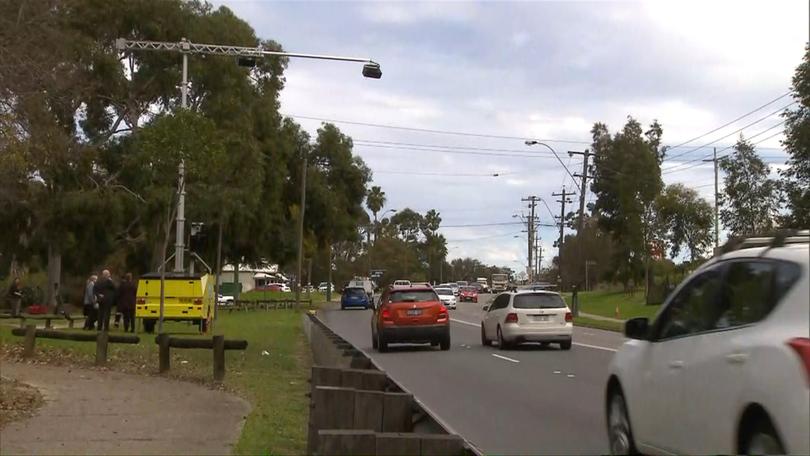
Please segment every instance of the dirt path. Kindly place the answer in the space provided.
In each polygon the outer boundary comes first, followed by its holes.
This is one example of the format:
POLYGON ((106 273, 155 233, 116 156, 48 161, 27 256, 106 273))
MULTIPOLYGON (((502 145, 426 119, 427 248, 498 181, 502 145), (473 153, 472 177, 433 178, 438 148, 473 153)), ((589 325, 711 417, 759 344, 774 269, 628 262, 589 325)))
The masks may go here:
POLYGON ((246 401, 230 394, 209 389, 203 386, 156 377, 64 367, 22 364, 0 360, 0 375, 34 386, 40 391, 46 404, 31 418, 7 425, 0 433, 0 454, 120 454, 202 454, 219 455, 230 454, 239 436, 250 406, 246 401))

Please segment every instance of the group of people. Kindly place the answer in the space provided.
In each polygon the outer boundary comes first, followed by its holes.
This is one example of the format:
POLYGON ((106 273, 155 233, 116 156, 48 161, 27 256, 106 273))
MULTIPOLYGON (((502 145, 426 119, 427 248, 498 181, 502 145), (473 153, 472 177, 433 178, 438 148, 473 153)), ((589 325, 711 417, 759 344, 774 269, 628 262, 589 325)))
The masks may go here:
MULTIPOLYGON (((135 332, 135 312, 137 285, 134 281, 131 273, 126 273, 117 287, 113 280, 109 270, 104 269, 101 274, 101 279, 95 273, 89 277, 85 285, 82 304, 85 318, 84 329, 91 330, 108 331, 113 307, 116 309, 114 324, 118 328, 123 317, 124 331, 135 332)), ((7 294, 11 307, 12 316, 20 316, 23 292, 19 278, 13 278, 7 294)), ((54 314, 66 314, 59 291, 59 285, 54 283, 54 295, 55 305, 54 314)))
POLYGON ((84 315, 86 316, 84 329, 89 330, 97 329, 101 331, 108 331, 113 305, 116 309, 114 324, 118 328, 122 317, 125 332, 135 332, 135 309, 137 285, 135 284, 131 273, 126 273, 117 287, 113 281, 110 271, 105 269, 101 274, 101 278, 94 274, 89 277, 86 283, 83 300, 84 315))

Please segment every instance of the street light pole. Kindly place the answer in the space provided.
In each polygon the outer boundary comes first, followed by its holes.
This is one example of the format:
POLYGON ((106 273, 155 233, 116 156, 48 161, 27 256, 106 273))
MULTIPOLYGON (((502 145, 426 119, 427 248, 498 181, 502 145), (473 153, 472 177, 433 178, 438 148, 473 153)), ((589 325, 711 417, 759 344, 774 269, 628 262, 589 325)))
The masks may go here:
MULTIPOLYGON (((363 58, 286 52, 266 50, 261 45, 254 47, 211 44, 193 43, 184 38, 177 42, 169 42, 138 40, 129 40, 122 38, 117 38, 114 45, 118 51, 157 51, 178 52, 182 54, 181 108, 187 109, 188 87, 188 54, 222 55, 250 59, 270 57, 281 57, 339 61, 364 63, 362 73, 365 78, 380 79, 382 75, 380 64, 368 58, 363 58)), ((184 253, 185 189, 184 185, 185 173, 184 160, 181 159, 178 172, 178 202, 176 218, 175 271, 181 273, 184 269, 184 253)))
MULTIPOLYGON (((298 225, 298 254, 297 263, 296 296, 296 307, 300 309, 301 283, 303 260, 303 246, 304 222, 306 199, 306 187, 307 167, 308 157, 305 150, 304 153, 302 168, 302 177, 300 207, 298 225)), ((330 269, 331 267, 331 260, 330 262, 330 269)))

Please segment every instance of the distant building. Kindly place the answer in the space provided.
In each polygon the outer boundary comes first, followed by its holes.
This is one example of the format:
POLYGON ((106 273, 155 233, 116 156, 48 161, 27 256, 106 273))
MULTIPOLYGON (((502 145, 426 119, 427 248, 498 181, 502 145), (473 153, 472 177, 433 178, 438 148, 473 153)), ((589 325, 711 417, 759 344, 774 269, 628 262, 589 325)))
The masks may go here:
MULTIPOLYGON (((280 272, 277 264, 258 266, 254 266, 246 264, 240 264, 238 272, 238 282, 242 293, 263 287, 273 283, 288 283, 289 279, 280 272)), ((222 287, 222 294, 227 295, 233 295, 234 285, 234 265, 230 264, 225 264, 222 269, 222 273, 219 277, 219 282, 222 287)))

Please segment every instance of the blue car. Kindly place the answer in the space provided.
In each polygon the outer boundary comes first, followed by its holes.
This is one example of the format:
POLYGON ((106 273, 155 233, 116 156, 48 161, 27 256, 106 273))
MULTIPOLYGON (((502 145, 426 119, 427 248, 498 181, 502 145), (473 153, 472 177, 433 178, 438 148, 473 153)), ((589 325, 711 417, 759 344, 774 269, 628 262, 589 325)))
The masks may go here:
POLYGON ((341 297, 341 309, 344 310, 351 307, 361 307, 364 309, 368 309, 372 306, 369 297, 363 288, 345 288, 341 297))

